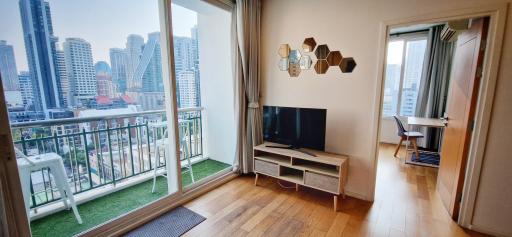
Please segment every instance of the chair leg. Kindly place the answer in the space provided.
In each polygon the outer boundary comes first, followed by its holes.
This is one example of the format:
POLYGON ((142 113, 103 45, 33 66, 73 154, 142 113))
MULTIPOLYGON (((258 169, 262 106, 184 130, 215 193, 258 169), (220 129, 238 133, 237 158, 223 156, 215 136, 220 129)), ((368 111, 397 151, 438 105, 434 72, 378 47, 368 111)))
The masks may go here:
POLYGON ((412 139, 411 141, 413 145, 416 156, 416 159, 419 159, 420 155, 419 157, 419 153, 417 145, 417 139, 412 139))
POLYGON ((157 159, 159 159, 160 152, 160 148, 155 146, 156 148, 155 152, 155 156, 153 157, 155 157, 154 161, 155 165, 153 174, 153 178, 152 193, 156 192, 155 191, 156 185, 157 169, 157 159))
POLYGON ((400 137, 400 140, 396 148, 394 153, 394 157, 397 157, 397 153, 398 153, 403 141, 403 137, 400 137))

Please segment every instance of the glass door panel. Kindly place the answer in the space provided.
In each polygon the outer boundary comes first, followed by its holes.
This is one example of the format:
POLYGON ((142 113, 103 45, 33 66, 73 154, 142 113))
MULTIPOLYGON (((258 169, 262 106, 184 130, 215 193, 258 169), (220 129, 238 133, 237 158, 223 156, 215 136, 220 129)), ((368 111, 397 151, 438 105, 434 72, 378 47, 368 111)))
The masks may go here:
POLYGON ((231 12, 198 0, 190 1, 173 1, 172 8, 172 19, 176 89, 178 112, 178 123, 182 180, 182 186, 188 186, 230 169, 234 161, 235 151, 234 90, 232 63, 231 20, 231 12))
MULTIPOLYGON (((169 79, 167 44, 168 39, 165 25, 160 22, 161 0, 134 1, 118 0, 105 1, 29 0, 2 1, 0 9, 0 21, 6 23, 0 25, 0 73, 6 101, 1 106, 7 106, 14 145, 17 151, 17 160, 33 235, 38 236, 71 236, 103 223, 166 196, 177 192, 177 169, 166 168, 178 163, 170 148, 174 146, 169 138, 168 125, 174 122, 168 101, 171 94, 169 79), (68 204, 77 203, 76 213, 65 209, 64 199, 68 204)), ((191 148, 191 152, 201 152, 200 148, 191 148)), ((200 142, 200 138, 188 139, 200 142)), ((187 120, 195 121, 191 115, 187 120)))
POLYGON ((400 116, 414 116, 416 112, 416 106, 423 68, 425 57, 426 50, 427 46, 427 39, 423 39, 419 40, 415 40, 407 41, 406 50, 403 80, 401 98, 400 116))

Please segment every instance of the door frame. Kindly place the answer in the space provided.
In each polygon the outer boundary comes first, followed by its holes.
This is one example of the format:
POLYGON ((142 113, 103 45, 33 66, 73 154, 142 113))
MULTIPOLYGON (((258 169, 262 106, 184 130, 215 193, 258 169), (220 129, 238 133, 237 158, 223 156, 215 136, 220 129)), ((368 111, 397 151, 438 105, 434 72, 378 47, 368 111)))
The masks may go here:
MULTIPOLYGON (((0 85, 0 147, 0 177, 0 201, 4 208, 5 216, 0 212, 1 218, 6 218, 6 220, 0 222, 0 227, 5 228, 7 236, 30 236, 31 234, 30 228, 28 228, 29 224, 26 214, 24 201, 18 172, 18 168, 14 148, 13 143, 6 104, 3 87, 0 85)), ((0 230, 0 236, 4 234, 4 230, 0 230)))
POLYGON ((380 22, 380 28, 378 49, 377 76, 377 85, 375 89, 372 134, 372 138, 374 138, 372 149, 370 154, 373 158, 370 164, 368 198, 373 201, 375 197, 376 175, 377 171, 382 111, 382 107, 384 84, 386 72, 385 64, 387 55, 386 52, 389 32, 392 27, 404 26, 425 23, 433 23, 452 20, 482 17, 490 17, 483 71, 483 75, 481 81, 476 108, 474 134, 479 134, 479 136, 472 136, 470 145, 464 184, 460 213, 458 223, 464 227, 477 230, 477 227, 472 226, 472 218, 484 154, 488 133, 493 101, 500 63, 503 40, 507 15, 508 3, 503 1, 503 3, 491 4, 480 6, 460 9, 456 9, 411 17, 380 22))

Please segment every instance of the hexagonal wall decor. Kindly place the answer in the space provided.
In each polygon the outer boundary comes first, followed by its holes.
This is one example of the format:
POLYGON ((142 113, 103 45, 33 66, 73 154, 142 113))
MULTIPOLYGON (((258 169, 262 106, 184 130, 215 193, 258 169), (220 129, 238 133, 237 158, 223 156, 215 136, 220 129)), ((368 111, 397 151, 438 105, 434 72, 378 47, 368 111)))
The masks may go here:
POLYGON ((300 60, 299 63, 301 69, 306 70, 310 69, 312 64, 312 60, 310 56, 306 55, 303 55, 300 60))
POLYGON ((341 53, 338 51, 331 51, 327 57, 327 61, 330 67, 331 66, 337 66, 341 63, 342 57, 341 53))
POLYGON ((353 72, 353 71, 357 64, 356 64, 355 60, 351 57, 346 57, 348 58, 343 58, 339 66, 342 72, 345 73, 349 73, 353 72))
POLYGON ((325 44, 318 46, 315 51, 315 56, 316 54, 317 59, 326 59, 330 51, 327 45, 325 44))
POLYGON ((281 71, 287 71, 289 67, 289 62, 288 58, 281 58, 279 61, 279 62, 278 66, 281 71))
POLYGON ((301 54, 299 50, 291 50, 289 54, 289 60, 290 64, 298 64, 300 60, 301 56, 301 54))
POLYGON ((297 63, 291 63, 290 62, 288 71, 290 76, 293 77, 298 77, 301 71, 300 65, 297 63))
POLYGON ((325 74, 327 71, 329 67, 327 60, 323 59, 318 59, 314 67, 317 74, 325 74))
POLYGON ((290 46, 287 44, 281 44, 280 49, 279 47, 278 54, 279 54, 281 58, 287 58, 289 54, 290 50, 290 46))
POLYGON ((305 53, 306 52, 313 52, 316 46, 316 40, 315 42, 314 38, 310 37, 311 38, 306 38, 303 42, 302 47, 305 53))

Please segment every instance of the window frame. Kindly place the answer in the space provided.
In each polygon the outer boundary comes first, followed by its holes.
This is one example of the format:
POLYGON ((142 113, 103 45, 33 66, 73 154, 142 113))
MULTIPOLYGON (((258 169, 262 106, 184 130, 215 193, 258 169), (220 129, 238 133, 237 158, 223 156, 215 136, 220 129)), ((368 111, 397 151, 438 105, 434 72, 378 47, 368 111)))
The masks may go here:
MULTIPOLYGON (((402 117, 401 112, 402 95, 403 87, 405 72, 405 67, 407 51, 407 43, 413 41, 423 40, 427 40, 427 45, 424 56, 422 72, 425 65, 428 53, 430 49, 429 44, 430 46, 430 40, 428 36, 428 30, 424 30, 426 31, 407 33, 399 33, 395 35, 391 35, 389 36, 386 48, 386 54, 388 53, 389 45, 390 43, 399 41, 403 41, 402 55, 402 59, 400 67, 400 72, 399 87, 397 99, 396 110, 394 115, 401 117, 402 117)), ((382 118, 392 118, 393 115, 384 115, 384 112, 382 112, 382 118)), ((386 77, 384 83, 384 87, 385 89, 387 79, 386 77)), ((386 60, 386 65, 385 69, 387 72, 387 57, 386 60)))

